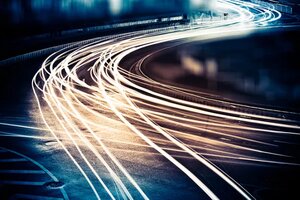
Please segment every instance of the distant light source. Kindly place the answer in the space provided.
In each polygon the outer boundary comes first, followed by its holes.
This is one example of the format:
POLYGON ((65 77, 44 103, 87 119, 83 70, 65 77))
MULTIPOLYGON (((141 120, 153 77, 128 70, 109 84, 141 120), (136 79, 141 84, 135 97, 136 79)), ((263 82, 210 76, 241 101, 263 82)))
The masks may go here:
POLYGON ((109 0, 109 8, 112 15, 116 15, 120 14, 122 7, 122 0, 109 0))
POLYGON ((202 0, 190 0, 191 6, 197 6, 195 7, 203 6, 204 5, 204 1, 202 0))
POLYGON ((205 9, 211 9, 215 6, 216 2, 216 0, 190 0, 190 8, 193 9, 191 10, 200 8, 205 9))
POLYGON ((94 0, 83 0, 83 4, 84 2, 85 6, 90 7, 92 6, 94 2, 92 1, 94 0))

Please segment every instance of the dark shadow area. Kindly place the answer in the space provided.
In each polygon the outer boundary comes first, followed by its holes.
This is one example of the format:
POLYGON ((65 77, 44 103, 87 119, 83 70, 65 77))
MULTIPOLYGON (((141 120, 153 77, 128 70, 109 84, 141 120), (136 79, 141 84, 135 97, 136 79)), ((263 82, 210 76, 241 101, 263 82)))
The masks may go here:
POLYGON ((242 102, 253 104, 261 104, 270 107, 286 109, 294 111, 300 111, 300 84, 298 75, 300 74, 299 58, 300 46, 298 38, 300 31, 291 27, 290 29, 277 29, 265 32, 260 32, 244 38, 236 39, 230 39, 212 42, 190 43, 165 51, 151 58, 147 62, 149 66, 146 69, 150 76, 158 79, 162 81, 174 83, 186 87, 218 95, 231 101, 242 102), (174 73, 167 73, 162 70, 164 69, 174 73), (166 66, 163 68, 159 66, 166 66))

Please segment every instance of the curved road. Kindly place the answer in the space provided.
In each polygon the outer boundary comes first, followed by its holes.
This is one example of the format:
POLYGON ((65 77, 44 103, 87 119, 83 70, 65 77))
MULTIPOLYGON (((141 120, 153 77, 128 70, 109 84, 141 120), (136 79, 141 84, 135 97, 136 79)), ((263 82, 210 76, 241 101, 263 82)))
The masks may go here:
POLYGON ((89 185, 95 199, 180 199, 184 198, 193 199, 254 199, 255 195, 242 184, 223 169, 219 162, 240 163, 246 162, 256 165, 270 164, 294 166, 298 167, 300 163, 290 155, 282 151, 274 141, 287 137, 299 138, 300 128, 297 113, 228 102, 215 96, 185 88, 179 87, 175 84, 159 82, 147 75, 147 66, 144 64, 148 57, 162 50, 188 42, 218 40, 229 37, 246 35, 258 29, 266 29, 273 26, 278 26, 277 21, 282 15, 277 11, 242 1, 226 1, 217 2, 217 8, 230 13, 228 20, 197 21, 192 25, 184 25, 166 29, 158 29, 119 35, 110 39, 94 41, 83 46, 66 48, 52 54, 44 62, 32 81, 32 86, 41 117, 48 130, 67 154, 89 185), (160 196, 167 193, 171 196, 160 196))

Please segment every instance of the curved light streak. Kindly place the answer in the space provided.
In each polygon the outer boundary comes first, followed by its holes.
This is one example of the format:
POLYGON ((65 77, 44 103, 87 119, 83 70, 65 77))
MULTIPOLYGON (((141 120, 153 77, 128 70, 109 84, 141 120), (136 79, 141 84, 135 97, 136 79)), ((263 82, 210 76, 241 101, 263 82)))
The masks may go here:
POLYGON ((157 82, 143 74, 142 62, 135 68, 131 66, 128 70, 122 67, 121 61, 126 59, 128 55, 150 46, 173 41, 181 43, 187 40, 204 40, 235 36, 246 34, 259 27, 271 24, 280 18, 281 14, 274 9, 266 8, 248 2, 227 0, 218 2, 218 6, 234 14, 227 20, 216 20, 212 22, 201 22, 192 26, 188 25, 181 25, 173 29, 158 29, 114 36, 110 39, 94 41, 83 46, 63 49, 49 56, 44 62, 32 81, 32 85, 42 119, 53 136, 66 152, 83 175, 92 189, 97 199, 102 198, 97 188, 101 186, 111 199, 117 199, 120 194, 123 199, 135 199, 134 195, 138 194, 139 198, 150 199, 148 195, 113 152, 113 148, 106 144, 117 143, 154 148, 158 154, 164 157, 185 174, 212 199, 220 199, 215 193, 214 188, 210 188, 185 165, 177 160, 178 156, 170 152, 184 152, 187 158, 194 158, 228 184, 245 199, 254 199, 251 194, 226 173, 210 161, 206 156, 280 164, 297 164, 289 160, 291 156, 278 153, 275 150, 278 145, 260 135, 270 136, 275 133, 279 135, 299 135, 299 122, 294 119, 286 119, 276 115, 282 113, 292 115, 298 114, 289 112, 226 102, 215 98, 203 97, 199 93, 182 88, 157 82), (109 174, 116 187, 111 187, 103 179, 96 166, 91 162, 90 158, 96 159, 109 174), (185 100, 183 96, 205 99, 209 104, 185 100), (233 107, 239 107, 245 110, 225 109, 215 106, 218 102, 233 107), (264 111, 273 115, 263 115, 243 112, 248 109, 264 111), (135 137, 141 139, 146 143, 130 141, 135 137), (201 136, 196 133, 207 132, 208 136, 201 136), (175 130, 170 126, 177 126, 182 129, 175 130), (270 151, 264 150, 266 146, 270 147, 270 151), (200 145, 210 145, 209 149, 200 145), (91 179, 91 175, 95 177, 97 181, 91 179), (238 124, 234 122, 242 122, 246 124, 238 124), (113 136, 119 139, 109 139, 113 136), (271 157, 266 160, 266 155, 271 157), (251 144, 257 145, 252 148, 251 144))

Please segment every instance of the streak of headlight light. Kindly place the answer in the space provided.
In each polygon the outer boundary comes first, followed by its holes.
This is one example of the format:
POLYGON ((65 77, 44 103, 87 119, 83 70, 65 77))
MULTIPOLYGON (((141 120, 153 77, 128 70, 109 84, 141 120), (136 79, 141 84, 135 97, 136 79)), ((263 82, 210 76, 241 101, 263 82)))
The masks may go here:
MULTIPOLYGON (((37 104, 40 111, 41 116, 46 126, 49 130, 58 143, 59 143, 64 150, 76 166, 84 177, 90 186, 94 193, 98 200, 100 197, 97 191, 87 175, 82 168, 75 159, 69 151, 65 146, 60 140, 55 133, 50 127, 45 118, 42 110, 40 101, 36 90, 34 89, 39 87, 36 81, 38 73, 34 76, 34 77, 32 81, 32 86, 34 94, 37 100, 37 104)), ((42 67, 41 69, 43 69, 42 67)))
MULTIPOLYGON (((145 194, 135 181, 130 175, 127 171, 115 157, 108 149, 106 146, 92 130, 83 119, 81 121, 88 130, 95 138, 97 141, 107 154, 113 161, 124 174, 128 179, 140 193, 143 197, 144 199, 148 199, 147 195, 145 194)), ((78 118, 81 118, 80 114, 78 112, 70 102, 69 100, 68 103, 72 109, 76 114, 78 118)), ((109 168, 110 173, 112 173, 117 181, 121 183, 121 181, 118 177, 108 165, 107 168, 109 168)), ((65 69, 67 70, 70 76, 71 77, 75 78, 72 73, 69 72, 67 66, 65 69)), ((70 94, 75 98, 76 98, 71 91, 70 94)), ((122 186, 123 189, 125 189, 125 186, 122 186)), ((61 94, 64 96, 65 96, 63 93, 61 94)), ((129 192, 128 195, 130 196, 129 192)), ((128 192, 127 190, 126 194, 128 192)), ((97 153, 96 151, 95 153, 97 153)))
MULTIPOLYGON (((121 55, 115 63, 114 62, 113 71, 115 79, 115 85, 123 96, 135 111, 149 124, 156 130, 167 138, 175 144, 184 150, 213 171, 217 174, 223 179, 240 193, 247 199, 251 199, 251 195, 246 193, 242 190, 242 186, 240 185, 232 179, 223 171, 211 163, 207 160, 197 154, 192 150, 179 141, 174 138, 166 132, 164 131, 157 125, 142 113, 142 111, 130 100, 126 94, 126 93, 123 88, 124 88, 120 83, 120 79, 122 82, 125 78, 121 75, 119 74, 118 69, 118 65, 122 57, 121 55)), ((188 176, 192 178, 196 177, 198 179, 191 179, 200 187, 211 197, 216 198, 212 192, 195 176, 186 168, 178 162, 177 161, 178 166, 182 166, 181 168, 188 176)), ((152 143, 153 147, 157 149, 157 150, 160 149, 164 154, 169 156, 169 155, 157 146, 152 143)), ((100 72, 102 67, 104 66, 100 66, 100 72)), ((151 143, 149 143, 145 140, 149 145, 151 143)), ((144 138, 147 139, 146 135, 144 138)), ((99 75, 99 79, 100 77, 102 75, 99 75)), ((126 51, 124 54, 127 53, 126 51)), ((144 134, 139 133, 142 135, 144 134)), ((104 92, 103 95, 105 95, 104 92)))
MULTIPOLYGON (((93 91, 98 88, 90 86, 79 79, 76 74, 76 69, 83 65, 84 59, 78 62, 71 72, 68 66, 84 55, 87 61, 97 55, 97 51, 102 51, 101 58, 94 63, 93 68, 97 68, 100 63, 100 70, 96 71, 90 70, 92 80, 97 84, 103 99, 107 102, 113 112, 131 129, 138 135, 190 177, 211 199, 219 198, 193 174, 189 170, 156 144, 125 118, 126 114, 119 111, 117 105, 119 102, 110 97, 106 90, 118 91, 123 97, 129 105, 123 106, 127 111, 131 110, 138 114, 146 123, 188 153, 207 166, 244 196, 246 198, 251 198, 241 188, 238 184, 222 171, 188 147, 170 135, 167 130, 158 126, 150 119, 145 115, 146 111, 137 107, 133 101, 129 98, 128 94, 141 98, 145 98, 160 105, 191 111, 195 113, 230 119, 239 120, 247 122, 275 126, 298 129, 298 126, 286 125, 282 123, 264 122, 257 120, 245 119, 240 117, 236 117, 199 110, 199 104, 195 104, 155 93, 141 88, 129 81, 118 72, 118 63, 124 55, 137 50, 146 46, 179 39, 198 36, 200 32, 189 30, 184 33, 180 32, 162 35, 151 34, 142 36, 138 36, 133 39, 128 39, 120 43, 108 44, 112 41, 97 44, 97 41, 93 44, 96 48, 91 45, 86 45, 87 49, 83 48, 68 55, 71 50, 65 52, 58 56, 52 61, 49 59, 49 63, 44 62, 42 67, 33 79, 32 86, 34 89, 34 93, 38 101, 38 108, 47 127, 75 164, 86 179, 98 199, 100 198, 94 186, 84 171, 48 124, 44 116, 36 89, 42 91, 44 95, 43 97, 59 123, 63 128, 72 142, 80 153, 82 157, 112 199, 114 199, 111 193, 91 165, 81 150, 72 134, 64 124, 64 121, 73 131, 106 167, 119 188, 126 193, 124 197, 132 198, 129 192, 115 173, 97 151, 97 150, 85 137, 76 126, 71 116, 77 118, 87 129, 97 141, 105 152, 125 175, 146 200, 147 197, 126 170, 101 141, 89 125, 93 123, 82 117, 75 106, 80 105, 87 109, 77 98, 79 94, 88 98, 92 101, 96 98, 95 94, 86 95, 77 91, 73 84, 81 85, 93 91), (146 92, 143 94, 137 92, 123 86, 122 83, 123 83, 146 92), (36 81, 39 74, 44 82, 42 89, 36 81), (55 90, 59 91, 62 97, 58 97, 55 90), (60 62, 57 66, 53 66, 55 62, 60 62), (92 54, 88 56, 87 48, 92 54), (111 73, 113 78, 109 77, 107 73, 111 73), (107 45, 106 51, 104 46, 100 46, 104 44, 107 45), (150 94, 155 97, 146 96, 146 94, 150 94), (62 119, 56 114, 60 114, 63 118, 62 119), (68 73, 63 75, 63 70, 68 73), (190 106, 197 107, 193 110, 190 106), (75 99, 77 103, 71 102, 75 99), (117 54, 117 59, 113 58, 117 54), (62 90, 64 86, 67 90, 62 90), (62 103, 67 103, 68 107, 62 103), (46 66, 50 65, 49 70, 46 66), (58 61, 58 59, 63 59, 62 61, 58 61), (138 48, 131 48, 134 46, 138 48)), ((230 29, 235 26, 235 23, 240 24, 244 23, 250 27, 247 23, 259 24, 260 23, 268 23, 280 18, 280 13, 273 14, 277 12, 272 10, 256 7, 252 8, 262 13, 255 22, 255 15, 247 10, 239 7, 243 2, 233 2, 219 1, 220 5, 226 5, 240 15, 238 17, 218 25, 228 26, 228 29, 220 28, 213 30, 202 30, 201 34, 202 39, 209 34, 224 32, 230 33, 230 29)), ((224 111, 220 109, 215 111, 224 111)), ((252 116, 261 118, 261 116, 252 116)), ((213 27, 207 26, 208 29, 213 27)))
MULTIPOLYGON (((125 186, 119 178, 109 166, 106 162, 93 146, 93 145, 80 134, 80 131, 75 128, 75 126, 71 126, 73 130, 85 143, 97 157, 104 165, 110 173, 115 181, 120 185, 122 189, 130 200, 132 198, 129 192, 126 188, 125 186)), ((90 127, 86 125, 86 124, 82 119, 81 121, 84 125, 90 131, 100 144, 108 155, 115 161, 117 161, 116 160, 105 146, 99 139, 99 138, 95 136, 95 134, 91 131, 90 127)), ((81 117, 77 111, 72 104, 70 100, 68 100, 66 95, 60 90, 61 95, 63 96, 67 103, 71 108, 74 113, 75 113, 76 117, 80 119, 81 117)), ((64 67, 60 70, 66 70, 67 74, 69 74, 71 78, 72 76, 72 75, 67 67, 66 67, 71 58, 71 53, 67 58, 63 64, 64 67)), ((68 117, 63 114, 65 113, 61 111, 61 115, 71 124, 72 124, 72 122, 68 117)), ((60 104, 61 109, 63 109, 63 105, 58 101, 56 101, 59 106, 60 104)), ((68 85, 64 85, 64 81, 60 83, 69 89, 68 85)), ((60 78, 55 81, 60 81, 60 78)), ((118 164, 118 161, 114 163, 118 164)))
POLYGON ((210 198, 215 200, 219 199, 209 188, 192 173, 185 167, 170 155, 165 151, 158 146, 149 139, 141 132, 134 126, 129 122, 126 119, 121 112, 119 112, 108 96, 102 84, 102 76, 101 71, 102 71, 104 67, 101 63, 98 78, 99 80, 98 85, 100 90, 104 98, 111 107, 111 108, 118 117, 132 130, 138 135, 146 142, 152 147, 162 154, 163 155, 181 170, 197 184, 210 198))

